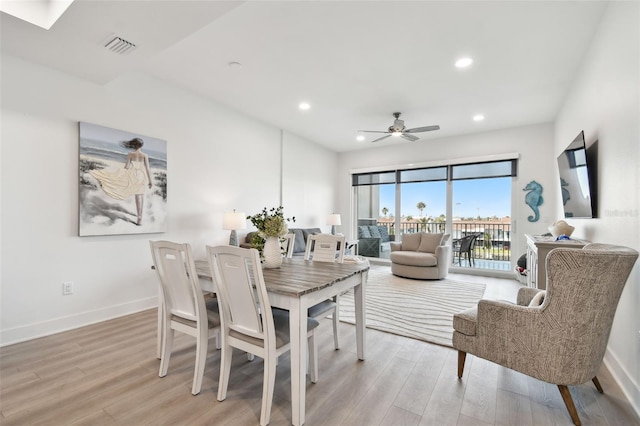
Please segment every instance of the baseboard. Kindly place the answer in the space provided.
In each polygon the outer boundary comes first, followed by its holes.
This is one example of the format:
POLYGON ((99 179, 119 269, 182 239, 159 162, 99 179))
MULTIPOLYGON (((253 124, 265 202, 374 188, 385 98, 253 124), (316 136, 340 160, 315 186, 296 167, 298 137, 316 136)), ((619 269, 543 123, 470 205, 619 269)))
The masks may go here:
POLYGON ((88 311, 68 316, 0 331, 0 347, 6 346, 66 331, 82 327, 145 310, 156 307, 158 303, 157 297, 152 297, 92 311, 88 311))
POLYGON ((640 385, 624 367, 620 363, 614 353, 607 348, 604 359, 604 363, 614 379, 620 387, 625 396, 638 416, 640 417, 640 385))

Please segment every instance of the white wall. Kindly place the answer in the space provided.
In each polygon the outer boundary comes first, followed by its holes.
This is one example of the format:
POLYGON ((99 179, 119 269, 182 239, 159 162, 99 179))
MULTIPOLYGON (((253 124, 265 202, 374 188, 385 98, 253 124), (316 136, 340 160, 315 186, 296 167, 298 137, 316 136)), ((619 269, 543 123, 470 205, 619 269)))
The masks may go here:
POLYGON ((332 213, 336 205, 336 186, 337 154, 289 133, 284 133, 285 148, 283 160, 283 180, 286 184, 283 193, 283 205, 286 206, 285 216, 296 215, 296 223, 289 226, 302 228, 319 227, 325 232, 330 232, 330 226, 326 224, 327 216, 332 213))
MULTIPOLYGON (((636 2, 610 2, 591 47, 587 53, 557 119, 555 131, 555 155, 559 153, 584 128, 587 148, 597 140, 598 219, 568 219, 575 228, 575 236, 593 241, 625 245, 640 251, 640 4, 636 2)), ((640 266, 637 262, 635 267, 622 295, 611 334, 605 361, 640 415, 640 316, 638 310, 640 303, 640 266)))
MULTIPOLYGON (((338 189, 340 211, 344 215, 348 213, 350 208, 351 192, 350 171, 354 169, 392 166, 453 160, 514 153, 519 155, 518 177, 515 182, 512 197, 512 221, 513 239, 512 244, 514 256, 525 253, 527 245, 523 234, 541 234, 547 231, 547 227, 558 219, 554 202, 558 184, 553 172, 557 168, 556 159, 552 156, 553 138, 553 126, 550 122, 541 124, 453 137, 419 141, 414 143, 399 142, 393 145, 364 151, 354 151, 340 154, 338 175, 341 183, 338 189), (540 208, 540 219, 536 222, 529 222, 526 218, 534 212, 524 202, 526 192, 522 190, 532 179, 542 184, 544 201, 540 208)), ((349 230, 343 232, 348 235, 349 230)))
POLYGON ((196 256, 204 254, 204 244, 227 244, 229 233, 221 229, 223 212, 234 208, 252 215, 265 207, 278 206, 284 193, 285 214, 297 217, 300 224, 316 224, 318 214, 329 214, 334 208, 336 179, 334 173, 311 173, 317 170, 334 170, 338 155, 306 140, 294 136, 196 96, 139 75, 129 75, 105 86, 98 85, 3 54, 1 60, 2 94, 0 159, 2 216, 1 221, 0 344, 4 345, 125 314, 156 305, 157 284, 155 275, 150 269, 149 238, 191 242, 196 256), (78 120, 168 140, 168 232, 161 234, 78 238, 78 120), (75 282, 75 295, 62 296, 63 281, 75 282), (302 168, 312 157, 313 167, 302 168))

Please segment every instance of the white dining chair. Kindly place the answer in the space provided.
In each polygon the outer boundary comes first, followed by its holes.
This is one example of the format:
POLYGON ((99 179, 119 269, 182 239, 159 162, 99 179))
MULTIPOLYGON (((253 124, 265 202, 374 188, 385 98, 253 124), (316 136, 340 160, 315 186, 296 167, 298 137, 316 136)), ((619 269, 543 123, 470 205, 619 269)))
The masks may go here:
MULTIPOLYGON (((343 263, 345 248, 345 237, 336 235, 326 234, 317 234, 308 236, 305 253, 305 260, 309 260, 321 262, 332 262, 343 263)), ((332 315, 334 342, 335 349, 339 350, 339 336, 338 332, 339 318, 339 294, 331 299, 328 299, 309 308, 308 316, 319 320, 326 317, 330 314, 332 315)))
MULTIPOLYGON (((272 310, 263 276, 258 250, 226 246, 213 247, 207 246, 207 256, 211 270, 211 274, 218 290, 218 298, 221 315, 222 341, 220 378, 218 385, 218 401, 226 400, 232 361, 233 347, 263 358, 264 364, 263 390, 260 425, 265 425, 269 423, 275 383, 277 360, 278 356, 290 350, 289 313, 283 310, 272 310)), ((309 363, 311 380, 314 384, 318 380, 317 349, 314 330, 319 324, 317 320, 308 317, 307 324, 309 351, 309 363)))
POLYGON ((286 257, 288 258, 292 258, 293 254, 294 247, 295 241, 295 234, 293 233, 288 233, 282 237, 283 241, 284 239, 283 244, 286 251, 286 257))
POLYGON ((194 337, 196 341, 196 355, 194 375, 192 387, 192 395, 200 393, 206 361, 209 337, 216 337, 219 348, 220 328, 220 320, 217 300, 211 299, 206 302, 201 288, 189 244, 182 244, 166 241, 150 241, 151 252, 155 268, 160 282, 162 295, 161 299, 161 322, 160 326, 161 340, 160 362, 159 377, 165 377, 167 373, 172 350, 174 331, 178 331, 194 337))

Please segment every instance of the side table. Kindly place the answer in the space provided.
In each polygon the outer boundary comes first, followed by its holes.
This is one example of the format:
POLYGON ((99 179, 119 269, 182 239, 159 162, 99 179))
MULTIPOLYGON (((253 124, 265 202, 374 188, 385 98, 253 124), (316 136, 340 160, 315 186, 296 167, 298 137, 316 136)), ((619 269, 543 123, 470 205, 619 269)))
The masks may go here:
POLYGON ((577 239, 555 241, 557 240, 552 237, 525 234, 527 241, 527 286, 537 288, 542 290, 546 289, 546 258, 548 254, 552 249, 561 247, 568 248, 580 249, 590 242, 577 239))

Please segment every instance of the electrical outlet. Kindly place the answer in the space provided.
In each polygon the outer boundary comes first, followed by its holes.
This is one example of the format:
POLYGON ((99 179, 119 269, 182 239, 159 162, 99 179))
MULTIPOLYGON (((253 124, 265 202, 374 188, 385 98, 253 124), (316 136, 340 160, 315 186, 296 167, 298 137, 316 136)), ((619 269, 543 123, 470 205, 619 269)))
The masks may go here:
POLYGON ((64 282, 63 285, 63 295, 69 295, 73 294, 73 282, 64 282))

